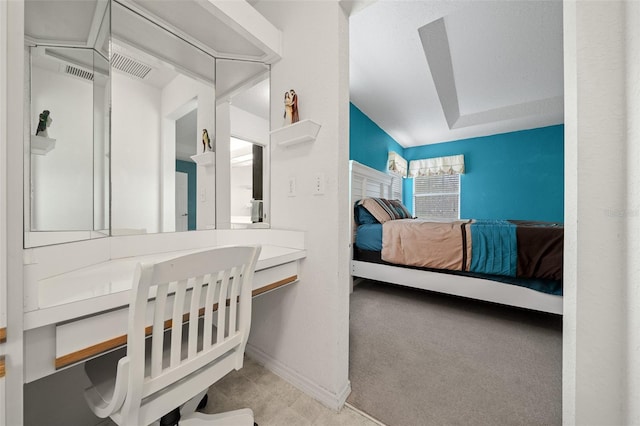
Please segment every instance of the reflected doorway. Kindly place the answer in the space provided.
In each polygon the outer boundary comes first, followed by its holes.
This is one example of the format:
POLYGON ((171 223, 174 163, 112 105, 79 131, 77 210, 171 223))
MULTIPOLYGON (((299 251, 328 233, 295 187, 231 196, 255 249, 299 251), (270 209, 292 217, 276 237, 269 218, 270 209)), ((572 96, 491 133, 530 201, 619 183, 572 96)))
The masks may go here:
POLYGON ((176 191, 175 203, 176 209, 176 232, 188 231, 188 174, 183 172, 176 171, 175 191, 176 191))
POLYGON ((195 142, 198 138, 197 133, 197 108, 193 109, 175 121, 175 140, 176 144, 175 179, 175 230, 178 232, 196 229, 196 218, 197 171, 195 162, 190 157, 196 154, 196 146, 195 142))

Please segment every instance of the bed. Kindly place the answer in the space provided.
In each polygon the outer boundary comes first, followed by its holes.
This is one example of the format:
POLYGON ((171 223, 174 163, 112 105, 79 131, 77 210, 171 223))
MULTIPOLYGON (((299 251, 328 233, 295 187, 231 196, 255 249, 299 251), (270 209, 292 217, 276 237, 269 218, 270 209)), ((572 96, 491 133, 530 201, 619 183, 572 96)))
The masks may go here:
MULTIPOLYGON (((459 234, 471 245, 472 238, 477 245, 482 231, 489 230, 489 233, 509 233, 520 237, 520 242, 532 235, 546 239, 559 239, 561 249, 563 236, 561 225, 518 221, 461 221, 445 224, 424 224, 408 219, 392 220, 386 225, 356 221, 357 207, 352 224, 353 236, 351 270, 353 278, 363 278, 518 307, 562 315, 562 254, 560 250, 559 271, 556 252, 556 263, 550 267, 529 267, 541 263, 541 258, 535 259, 527 256, 537 252, 532 249, 525 253, 526 246, 520 244, 521 249, 515 254, 515 248, 511 249, 511 257, 507 255, 508 262, 494 262, 488 266, 479 260, 478 248, 474 254, 465 247, 456 247, 452 249, 458 256, 438 260, 435 264, 423 263, 420 256, 413 255, 413 249, 403 248, 392 250, 388 241, 406 241, 416 230, 411 227, 431 226, 438 233, 455 232, 458 236, 456 241, 461 241, 459 234), (387 250, 383 259, 381 245, 383 226, 387 226, 385 246, 387 250)), ((370 198, 392 199, 392 177, 385 173, 375 170, 351 160, 350 165, 350 199, 354 208, 360 200, 370 198)))

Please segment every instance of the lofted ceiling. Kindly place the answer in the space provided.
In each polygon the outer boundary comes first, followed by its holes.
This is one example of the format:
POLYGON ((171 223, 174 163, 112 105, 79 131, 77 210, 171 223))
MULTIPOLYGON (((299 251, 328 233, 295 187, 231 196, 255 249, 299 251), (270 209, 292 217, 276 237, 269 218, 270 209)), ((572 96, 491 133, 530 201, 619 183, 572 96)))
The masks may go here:
POLYGON ((562 0, 485 1, 378 0, 350 16, 350 96, 353 104, 404 147, 409 147, 546 126, 563 123, 562 0))

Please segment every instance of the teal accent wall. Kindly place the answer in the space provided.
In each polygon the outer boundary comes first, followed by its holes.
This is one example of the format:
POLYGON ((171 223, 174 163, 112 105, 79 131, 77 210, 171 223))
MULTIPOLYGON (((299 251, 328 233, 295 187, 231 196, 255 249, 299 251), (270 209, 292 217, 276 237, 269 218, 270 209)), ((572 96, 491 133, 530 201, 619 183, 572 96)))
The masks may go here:
MULTIPOLYGON (((461 176, 461 217, 481 219, 518 219, 562 222, 564 215, 564 126, 560 125, 408 148, 404 148, 378 126, 354 105, 350 103, 350 159, 385 172, 388 151, 396 151, 408 160, 461 154, 465 155, 466 174, 461 176)), ((413 179, 404 179, 403 203, 413 212, 413 179)))
MULTIPOLYGON (((562 222, 564 217, 564 125, 556 125, 547 127, 409 148, 404 149, 404 155, 407 160, 464 154, 466 173, 461 176, 461 218, 538 220, 562 222)), ((412 201, 412 180, 407 178, 404 188, 406 201, 412 201)), ((412 202, 407 207, 412 210, 412 202)))
POLYGON ((352 103, 350 105, 350 143, 349 158, 377 170, 386 172, 387 168, 388 151, 392 151, 396 152, 404 157, 404 148, 369 118, 352 103))
POLYGON ((186 173, 188 174, 188 230, 196 230, 196 224, 197 180, 197 172, 195 163, 180 160, 176 160, 176 171, 186 173))

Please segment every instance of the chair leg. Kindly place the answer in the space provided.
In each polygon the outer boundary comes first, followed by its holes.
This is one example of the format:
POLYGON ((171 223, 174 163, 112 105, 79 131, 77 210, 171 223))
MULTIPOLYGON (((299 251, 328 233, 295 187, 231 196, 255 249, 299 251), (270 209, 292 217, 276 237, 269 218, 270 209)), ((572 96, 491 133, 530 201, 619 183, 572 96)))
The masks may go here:
POLYGON ((181 415, 180 417, 180 410, 181 409, 177 408, 167 414, 161 417, 160 422, 160 426, 178 426, 181 415))
MULTIPOLYGON (((205 389, 195 396, 188 401, 180 407, 180 413, 183 418, 188 417, 192 413, 199 409, 202 402, 206 397, 208 389, 205 389)), ((205 404, 206 406, 206 401, 205 404)))
POLYGON ((199 403, 196 409, 196 411, 199 411, 203 409, 207 406, 208 400, 208 394, 205 394, 201 401, 199 403))

